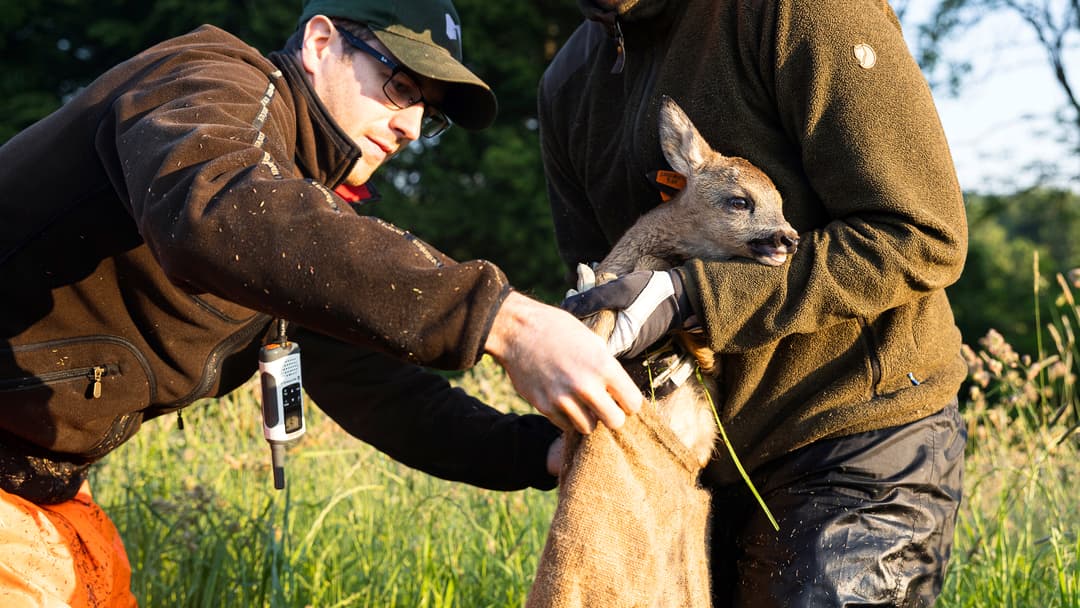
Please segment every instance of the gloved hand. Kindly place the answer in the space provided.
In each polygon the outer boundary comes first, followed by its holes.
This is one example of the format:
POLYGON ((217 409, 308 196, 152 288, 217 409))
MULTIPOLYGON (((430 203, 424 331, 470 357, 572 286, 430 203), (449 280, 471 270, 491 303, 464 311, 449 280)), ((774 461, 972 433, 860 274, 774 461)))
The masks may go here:
POLYGON ((606 309, 617 312, 615 328, 608 341, 608 349, 615 357, 635 357, 673 329, 685 327, 694 314, 679 269, 667 271, 636 271, 566 298, 560 306, 581 320, 606 309))

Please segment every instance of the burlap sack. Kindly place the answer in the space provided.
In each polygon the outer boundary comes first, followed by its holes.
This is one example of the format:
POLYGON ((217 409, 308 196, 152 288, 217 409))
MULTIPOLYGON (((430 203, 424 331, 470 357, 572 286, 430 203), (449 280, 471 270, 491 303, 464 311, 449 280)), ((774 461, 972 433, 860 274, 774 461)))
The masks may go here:
POLYGON ((561 474, 558 504, 526 608, 609 608, 632 607, 663 608, 707 608, 711 605, 707 551, 709 494, 696 484, 700 468, 690 452, 658 417, 655 408, 648 404, 638 416, 630 417, 621 429, 613 431, 602 425, 586 437, 568 432, 564 467, 561 474))

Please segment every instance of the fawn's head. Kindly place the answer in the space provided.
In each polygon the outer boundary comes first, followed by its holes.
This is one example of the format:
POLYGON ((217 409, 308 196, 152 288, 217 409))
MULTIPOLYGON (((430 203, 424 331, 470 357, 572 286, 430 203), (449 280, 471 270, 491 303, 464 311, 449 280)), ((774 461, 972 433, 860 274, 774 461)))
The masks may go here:
POLYGON ((684 254, 691 258, 711 259, 737 257, 749 258, 770 266, 782 265, 796 250, 799 237, 783 216, 781 196, 770 178, 758 168, 743 158, 725 156, 713 150, 700 134, 683 110, 669 97, 663 96, 660 110, 660 140, 663 153, 673 169, 686 177, 686 185, 677 197, 664 204, 682 207, 678 211, 669 215, 686 221, 674 233, 684 254))

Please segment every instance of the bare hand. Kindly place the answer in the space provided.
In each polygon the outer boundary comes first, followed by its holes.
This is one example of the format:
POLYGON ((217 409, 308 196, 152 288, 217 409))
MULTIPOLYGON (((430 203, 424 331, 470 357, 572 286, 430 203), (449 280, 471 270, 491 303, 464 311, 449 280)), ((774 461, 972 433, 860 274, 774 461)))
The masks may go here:
POLYGON ((575 429, 582 433, 591 433, 598 419, 611 428, 619 428, 625 421, 626 415, 638 412, 644 402, 644 397, 619 363, 610 355, 604 342, 568 313, 558 308, 546 305, 515 292, 507 297, 497 315, 485 346, 507 372, 518 393, 563 430, 575 429))

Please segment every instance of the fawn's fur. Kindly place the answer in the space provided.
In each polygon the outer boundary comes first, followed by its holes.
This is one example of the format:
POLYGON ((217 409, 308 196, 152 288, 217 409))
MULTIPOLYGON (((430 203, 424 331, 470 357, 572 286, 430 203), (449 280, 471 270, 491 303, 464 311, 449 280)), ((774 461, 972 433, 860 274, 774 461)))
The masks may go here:
MULTIPOLYGON (((743 158, 725 156, 712 149, 677 103, 665 95, 660 108, 660 135, 662 151, 674 170, 686 177, 686 185, 673 199, 656 207, 638 219, 625 233, 595 270, 595 284, 603 283, 630 272, 640 270, 667 270, 692 259, 718 260, 739 257, 749 258, 770 266, 781 265, 796 249, 800 238, 783 216, 781 195, 765 173, 743 158)), ((683 333, 679 337, 685 348, 695 356, 704 375, 705 386, 691 380, 682 385, 659 403, 668 424, 705 466, 711 454, 717 430, 704 390, 715 393, 713 352, 705 346, 700 333, 683 333)), ((614 311, 603 311, 585 321, 600 337, 608 338, 615 326, 614 311)), ((579 288, 589 287, 587 277, 579 288)))

